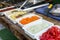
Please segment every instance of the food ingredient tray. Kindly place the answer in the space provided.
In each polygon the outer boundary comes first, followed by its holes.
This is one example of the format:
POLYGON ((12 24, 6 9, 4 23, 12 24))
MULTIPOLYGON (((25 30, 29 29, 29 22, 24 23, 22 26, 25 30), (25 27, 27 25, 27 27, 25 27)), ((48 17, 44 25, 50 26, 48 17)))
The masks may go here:
POLYGON ((30 24, 35 23, 37 21, 43 20, 41 19, 43 18, 37 15, 32 13, 29 13, 17 19, 16 21, 19 25, 23 27, 30 24))
POLYGON ((7 11, 3 14, 14 23, 16 23, 15 20, 19 18, 23 15, 27 13, 25 11, 21 11, 18 9, 12 9, 14 10, 7 11))
POLYGON ((38 35, 39 32, 41 34, 43 30, 44 30, 54 25, 54 24, 43 19, 42 18, 42 22, 41 20, 37 21, 33 24, 27 25, 24 27, 23 28, 26 34, 30 36, 31 38, 36 39, 36 37, 34 36, 38 35))
POLYGON ((46 40, 46 38, 47 38, 47 40, 53 40, 54 39, 55 40, 56 39, 60 40, 59 38, 60 38, 60 36, 59 36, 60 34, 59 33, 60 33, 60 26, 57 25, 54 25, 42 31, 42 32, 38 33, 38 35, 36 35, 37 40, 46 40), (53 37, 56 37, 56 38, 53 38, 53 37), (46 35, 45 37, 43 36, 46 35), (50 33, 48 34, 48 32, 50 33), (48 39, 47 37, 49 37, 48 39), (53 36, 56 35, 56 36, 53 36), (55 33, 55 34, 54 33, 55 33), (50 36, 49 36, 50 35, 50 36), (44 38, 43 37, 44 37, 44 38), (52 37, 52 38, 51 38, 52 37), (59 38, 58 37, 59 37, 59 38), (43 38, 43 39, 42 38, 43 38), (44 38, 45 38, 45 39, 44 38))

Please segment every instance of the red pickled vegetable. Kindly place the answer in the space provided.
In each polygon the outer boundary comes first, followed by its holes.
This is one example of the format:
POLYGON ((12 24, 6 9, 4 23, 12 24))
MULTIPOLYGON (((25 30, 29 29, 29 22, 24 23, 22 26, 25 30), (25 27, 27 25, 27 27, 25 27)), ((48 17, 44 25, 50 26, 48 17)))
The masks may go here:
POLYGON ((41 37, 40 35, 40 40, 60 40, 60 29, 58 27, 54 26, 51 27, 53 28, 48 29, 47 32, 43 33, 41 37))

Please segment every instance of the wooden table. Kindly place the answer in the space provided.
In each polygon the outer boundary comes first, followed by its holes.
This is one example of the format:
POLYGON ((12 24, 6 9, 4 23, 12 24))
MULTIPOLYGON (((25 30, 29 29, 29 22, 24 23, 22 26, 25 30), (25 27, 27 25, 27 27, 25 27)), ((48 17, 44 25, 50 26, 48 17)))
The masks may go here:
MULTIPOLYGON (((14 33, 16 37, 20 40, 34 40, 27 35, 27 33, 26 35, 23 29, 19 26, 17 25, 19 24, 14 24, 8 19, 4 16, 3 16, 1 17, 0 18, 0 22, 7 26, 7 29, 8 27, 11 31, 12 32, 14 33)), ((36 14, 43 17, 44 19, 53 23, 56 25, 60 25, 60 21, 55 20, 46 16, 40 14, 36 14)))

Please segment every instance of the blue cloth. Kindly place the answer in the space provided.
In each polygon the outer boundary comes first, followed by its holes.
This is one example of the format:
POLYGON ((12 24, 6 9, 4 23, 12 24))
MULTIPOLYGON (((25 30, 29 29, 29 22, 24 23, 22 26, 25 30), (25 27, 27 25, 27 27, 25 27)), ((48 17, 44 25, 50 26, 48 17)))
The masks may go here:
POLYGON ((48 14, 44 11, 49 7, 47 6, 46 6, 39 8, 35 9, 36 12, 47 16, 60 21, 60 17, 57 17, 51 14, 47 15, 48 14))

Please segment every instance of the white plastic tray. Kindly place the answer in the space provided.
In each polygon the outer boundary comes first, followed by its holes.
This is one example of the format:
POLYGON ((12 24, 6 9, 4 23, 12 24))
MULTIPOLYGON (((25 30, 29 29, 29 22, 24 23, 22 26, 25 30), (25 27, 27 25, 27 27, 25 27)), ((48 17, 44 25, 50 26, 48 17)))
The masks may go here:
POLYGON ((15 10, 20 10, 18 9, 14 9, 7 11, 3 12, 4 15, 7 16, 11 15, 12 13, 11 12, 15 10))
POLYGON ((36 22, 37 21, 42 20, 42 17, 39 16, 35 14, 31 13, 30 13, 28 14, 27 14, 17 19, 16 21, 20 26, 24 27, 24 26, 32 24, 36 22), (24 25, 18 22, 24 18, 28 17, 32 17, 33 16, 37 16, 41 19, 36 20, 25 25, 24 25))
MULTIPOLYGON (((37 40, 41 40, 40 39, 39 37, 43 35, 42 34, 48 30, 50 28, 52 28, 52 26, 51 26, 46 29, 42 31, 35 36, 36 39, 37 37, 37 40)), ((60 26, 56 25, 52 25, 58 28, 60 28, 60 26)))
POLYGON ((36 39, 36 37, 35 36, 38 35, 39 33, 41 34, 43 30, 44 30, 54 25, 54 24, 45 20, 42 20, 42 22, 41 21, 37 21, 35 24, 31 24, 31 25, 26 26, 23 28, 24 29, 26 34, 29 35, 31 38, 36 39), (39 25, 39 27, 37 25, 39 25), (38 31, 36 32, 36 31, 38 31), (46 26, 47 26, 47 27, 46 26), (44 27, 44 28, 43 27, 44 27), (46 27, 46 28, 45 28, 46 27), (41 28, 42 28, 42 29, 41 28), (35 33, 34 32, 35 32, 35 33))
MULTIPOLYGON (((5 14, 6 18, 10 19, 13 23, 16 23, 16 21, 10 17, 13 13, 10 13, 15 10, 20 11, 20 9, 14 9, 9 11, 4 12, 4 16, 5 14)), ((17 18, 16 17, 16 19, 17 19, 17 18)))

